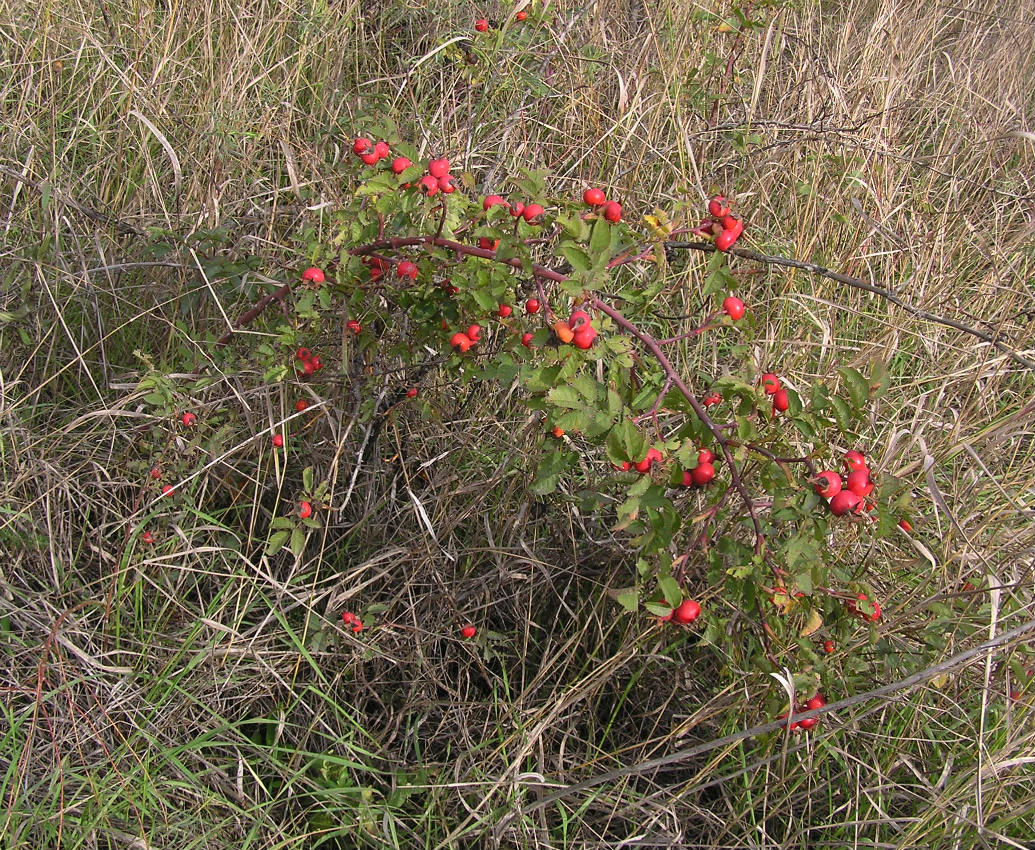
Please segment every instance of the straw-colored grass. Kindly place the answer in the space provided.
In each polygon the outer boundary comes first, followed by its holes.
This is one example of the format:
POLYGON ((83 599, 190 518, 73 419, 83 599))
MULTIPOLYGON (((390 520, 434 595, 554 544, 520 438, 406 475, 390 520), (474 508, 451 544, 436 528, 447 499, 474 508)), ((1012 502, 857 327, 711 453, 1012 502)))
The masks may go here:
MULTIPOLYGON (((0 661, 0 844, 12 847, 758 847, 1026 847, 1035 833, 1033 648, 1031 634, 884 699, 860 699, 805 737, 736 735, 767 720, 780 686, 705 647, 621 613, 606 590, 626 584, 635 557, 608 521, 567 500, 538 501, 526 490, 534 424, 502 389, 424 385, 425 417, 399 408, 374 435, 346 378, 314 413, 294 419, 291 460, 269 448, 267 434, 294 413, 294 390, 264 381, 253 333, 213 360, 210 345, 279 271, 305 262, 303 228, 326 237, 329 212, 348 197, 350 135, 391 123, 425 155, 444 151, 486 191, 500 187, 517 166, 549 167, 554 192, 572 194, 591 181, 620 197, 632 219, 659 206, 687 220, 716 188, 735 196, 758 248, 823 264, 902 294, 910 303, 988 332, 1033 359, 1035 252, 1035 5, 864 0, 767 6, 739 44, 716 24, 733 10, 681 2, 561 4, 525 32, 522 59, 482 38, 473 77, 446 43, 483 13, 502 21, 511 8, 389 3, 0 0, 0 229, 0 661), (264 554, 267 524, 297 498, 305 465, 330 483, 328 515, 300 558, 264 554), (340 611, 378 604, 378 624, 356 636, 341 626, 340 611), (192 407, 204 416, 197 436, 175 429, 169 412, 192 407), (147 474, 156 462, 181 491, 162 504, 147 474), (649 760, 730 736, 718 746, 656 768, 649 760), (457 625, 477 622, 483 643, 459 641, 457 625), (143 397, 163 391, 168 413, 143 397)), ((758 322, 753 357, 799 387, 881 358, 893 381, 860 439, 878 466, 912 483, 919 518, 916 538, 838 550, 836 558, 867 558, 889 613, 873 648, 864 629, 845 653, 845 694, 906 678, 921 646, 934 664, 1032 619, 1035 548, 1034 376, 999 350, 870 295, 804 273, 740 264, 742 294, 758 322)), ((674 262, 662 296, 667 314, 699 313, 702 262, 693 256, 674 262)), ((719 355, 709 348, 681 352, 681 365, 708 375, 719 355)))

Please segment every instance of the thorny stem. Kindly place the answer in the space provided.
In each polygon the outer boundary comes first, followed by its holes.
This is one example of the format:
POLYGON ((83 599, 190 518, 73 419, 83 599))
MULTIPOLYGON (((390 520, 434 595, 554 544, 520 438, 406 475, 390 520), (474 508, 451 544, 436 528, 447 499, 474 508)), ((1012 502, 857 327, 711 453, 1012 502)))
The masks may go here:
POLYGON ((636 338, 649 350, 672 383, 686 399, 697 416, 712 433, 721 449, 730 471, 732 485, 739 493, 749 513, 755 532, 755 552, 760 555, 764 548, 764 535, 752 499, 741 478, 729 446, 729 441, 709 416, 706 410, 680 376, 655 339, 633 324, 614 308, 596 296, 591 296, 589 302, 596 309, 612 318, 625 331, 636 338))
MULTIPOLYGON (((871 293, 895 304, 916 317, 952 328, 975 337, 989 344, 1029 370, 1035 371, 1035 362, 1001 342, 992 335, 952 319, 916 307, 904 300, 893 291, 876 286, 854 277, 836 272, 814 263, 778 256, 764 254, 747 249, 731 248, 727 253, 749 260, 769 265, 800 269, 856 289, 871 293)), ((668 248, 713 252, 717 249, 712 242, 668 242, 668 248)))

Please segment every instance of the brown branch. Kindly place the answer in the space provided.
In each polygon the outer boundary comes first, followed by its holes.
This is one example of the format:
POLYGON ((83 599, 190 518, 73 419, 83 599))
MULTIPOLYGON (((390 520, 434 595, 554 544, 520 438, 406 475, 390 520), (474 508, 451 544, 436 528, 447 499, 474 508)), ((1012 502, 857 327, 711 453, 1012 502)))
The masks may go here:
MULTIPOLYGON (((749 260, 766 264, 799 269, 827 278, 850 287, 874 294, 900 307, 916 317, 952 328, 975 337, 989 344, 1029 370, 1035 371, 1035 362, 997 340, 994 336, 952 319, 913 306, 891 291, 868 283, 858 278, 836 272, 814 263, 777 256, 763 254, 747 249, 732 248, 728 253, 749 260)), ((667 246, 676 249, 712 252, 716 250, 714 244, 706 242, 668 242, 667 246)))
POLYGON ((764 545, 764 535, 751 497, 744 485, 729 447, 729 441, 708 414, 705 408, 686 384, 654 338, 633 324, 614 308, 595 295, 590 297, 589 302, 593 307, 609 316, 625 331, 639 340, 651 353, 666 375, 688 402, 696 415, 712 433, 720 447, 729 467, 733 487, 738 491, 749 513, 755 532, 755 551, 760 554, 764 545))

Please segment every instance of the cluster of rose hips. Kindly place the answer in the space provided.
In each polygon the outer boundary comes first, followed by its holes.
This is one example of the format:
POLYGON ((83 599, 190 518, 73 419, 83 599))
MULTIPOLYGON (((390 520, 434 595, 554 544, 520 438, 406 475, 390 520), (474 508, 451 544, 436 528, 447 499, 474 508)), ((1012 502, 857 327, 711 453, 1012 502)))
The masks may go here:
POLYGON ((583 201, 588 206, 597 209, 606 221, 613 223, 617 223, 621 221, 622 217, 622 208, 620 204, 614 201, 609 201, 606 197, 605 193, 599 188, 587 188, 583 194, 583 201))
POLYGON ((364 164, 371 166, 376 165, 380 160, 385 159, 391 155, 391 149, 387 142, 380 140, 375 143, 371 139, 363 137, 358 137, 354 139, 352 149, 354 154, 359 157, 364 164))
POLYGON ((819 472, 813 482, 817 493, 828 501, 831 512, 836 516, 841 516, 851 513, 859 516, 864 510, 873 508, 865 501, 874 489, 865 457, 860 451, 852 450, 845 453, 844 463, 848 472, 844 478, 834 470, 826 470, 819 472))
MULTIPOLYGON (((798 706, 795 713, 801 713, 825 707, 826 703, 821 694, 818 693, 804 703, 798 706)), ((790 731, 803 730, 809 730, 818 724, 819 718, 814 716, 798 721, 792 722, 790 726, 790 731)), ((778 719, 788 718, 789 712, 784 712, 778 716, 778 719)))
MULTIPOLYGON (((482 18, 475 21, 474 28, 478 33, 486 33, 490 28, 491 24, 487 19, 482 18)), ((519 22, 526 21, 528 13, 523 9, 518 11, 514 15, 514 19, 519 22)))
POLYGON ((687 625, 695 621, 700 615, 701 611, 701 607, 699 603, 692 599, 685 599, 676 607, 666 614, 658 617, 658 623, 669 622, 673 622, 680 625, 687 625))
POLYGON ((450 346, 460 352, 464 353, 481 341, 482 329, 480 325, 476 324, 472 324, 463 332, 454 333, 450 339, 450 346))
POLYGON ((350 626, 353 633, 357 633, 363 630, 363 624, 361 618, 354 613, 346 611, 342 615, 343 622, 346 626, 350 626))
POLYGON ((318 355, 314 355, 309 348, 301 347, 296 352, 296 359, 298 362, 298 367, 305 375, 311 375, 322 368, 323 364, 321 359, 318 355))
POLYGON ((760 380, 765 394, 771 396, 772 400, 772 414, 774 417, 779 412, 786 412, 789 408, 790 404, 788 395, 786 390, 782 388, 780 380, 778 376, 772 373, 766 373, 762 375, 760 380))
POLYGON ((708 233, 714 236, 716 249, 723 252, 728 251, 744 231, 744 224, 740 219, 732 215, 723 195, 717 195, 709 201, 708 209, 712 218, 704 220, 699 228, 700 232, 708 233))
MULTIPOLYGON (((521 202, 509 202, 499 195, 493 194, 485 197, 483 201, 483 210, 487 212, 494 206, 503 206, 515 219, 521 217, 529 224, 534 226, 541 224, 541 218, 545 211, 544 207, 537 203, 525 204, 521 202)), ((490 247, 490 240, 483 237, 484 243, 480 240, 479 247, 490 247)), ((498 240, 491 244, 491 251, 498 245, 498 240)))
POLYGON ((697 464, 692 470, 684 471, 682 477, 682 483, 684 487, 697 486, 706 486, 715 478, 716 472, 714 464, 717 456, 709 449, 705 448, 700 450, 697 460, 697 464))

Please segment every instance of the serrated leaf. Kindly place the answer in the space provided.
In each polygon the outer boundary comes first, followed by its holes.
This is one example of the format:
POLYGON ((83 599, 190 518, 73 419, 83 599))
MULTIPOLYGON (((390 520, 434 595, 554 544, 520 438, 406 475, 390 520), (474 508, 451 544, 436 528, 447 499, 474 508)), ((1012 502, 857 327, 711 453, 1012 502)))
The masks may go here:
POLYGON ((300 557, 304 550, 306 541, 305 530, 301 527, 297 527, 290 533, 290 549, 292 553, 296 558, 300 557))
POLYGON ((611 241, 611 228, 609 223, 601 216, 594 224, 590 239, 589 250, 590 248, 590 256, 597 262, 593 265, 597 265, 602 257, 605 261, 610 259, 609 253, 609 249, 611 241))
POLYGON ((560 247, 560 252, 576 271, 588 271, 591 267, 591 263, 589 255, 581 248, 569 242, 564 242, 560 247))
POLYGON ((271 556, 277 553, 287 542, 290 535, 290 531, 277 531, 269 538, 265 552, 267 556, 271 556))
POLYGON ((636 587, 630 588, 615 592, 614 597, 618 603, 627 611, 633 613, 637 611, 639 607, 639 595, 636 587))
POLYGON ((860 410, 865 406, 869 399, 869 381, 858 370, 848 367, 839 368, 839 373, 845 381, 849 396, 853 406, 856 410, 860 410))
POLYGON ((835 419, 839 428, 847 431, 850 427, 852 416, 851 411, 846 402, 838 396, 829 396, 829 402, 834 411, 835 419))
POLYGON ((302 474, 303 486, 306 492, 312 492, 314 480, 314 473, 312 467, 306 467, 302 474))
POLYGON ((569 385, 556 386, 547 393, 548 400, 557 407, 573 409, 579 409, 585 406, 584 400, 576 389, 569 385))
POLYGON ((682 592, 677 581, 670 575, 658 576, 658 586, 667 603, 673 608, 679 605, 682 601, 682 592))

